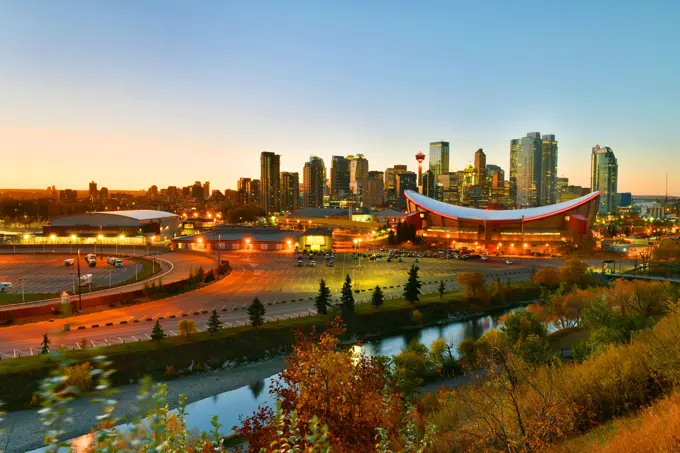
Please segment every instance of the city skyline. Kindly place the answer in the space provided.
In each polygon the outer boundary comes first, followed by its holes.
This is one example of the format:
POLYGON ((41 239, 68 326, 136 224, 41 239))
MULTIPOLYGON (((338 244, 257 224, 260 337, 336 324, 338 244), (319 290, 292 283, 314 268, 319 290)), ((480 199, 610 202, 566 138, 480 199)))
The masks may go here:
MULTIPOLYGON (((260 174, 258 156, 264 149, 282 156, 281 169, 301 172, 308 155, 318 154, 329 164, 331 156, 365 154, 374 170, 382 171, 398 163, 412 163, 415 152, 428 152, 428 142, 445 140, 451 143, 450 170, 461 170, 471 163, 474 150, 483 148, 488 161, 501 166, 507 174, 507 141, 530 131, 549 131, 560 138, 560 173, 578 185, 589 186, 590 176, 586 162, 595 143, 613 147, 620 162, 619 189, 643 195, 665 192, 664 169, 680 166, 676 142, 668 132, 677 123, 680 92, 672 88, 680 72, 673 44, 680 38, 672 23, 680 6, 630 4, 624 9, 616 1, 589 5, 587 17, 577 5, 550 6, 539 2, 523 2, 523 7, 495 1, 496 14, 486 16, 487 6, 434 3, 427 8, 404 5, 400 8, 385 8, 386 3, 319 5, 313 3, 256 5, 205 2, 200 5, 152 1, 137 5, 65 1, 55 5, 22 0, 0 4, 0 82, 5 87, 0 104, 0 130, 5 172, 0 180, 2 188, 85 187, 92 178, 107 187, 131 190, 154 184, 169 186, 185 180, 210 180, 214 187, 234 189, 239 176, 260 174), (551 71, 520 74, 507 70, 527 53, 551 55, 551 71), (544 14, 559 16, 559 21, 538 21, 531 30, 512 26, 538 7, 544 14), (605 33, 591 33, 596 23, 617 23, 605 33), (26 171, 28 157, 49 162, 26 171), (268 24, 254 36, 247 25, 255 22, 268 24), (431 61, 441 62, 438 72, 422 70, 431 61)), ((669 193, 680 194, 680 181, 669 178, 669 193)))

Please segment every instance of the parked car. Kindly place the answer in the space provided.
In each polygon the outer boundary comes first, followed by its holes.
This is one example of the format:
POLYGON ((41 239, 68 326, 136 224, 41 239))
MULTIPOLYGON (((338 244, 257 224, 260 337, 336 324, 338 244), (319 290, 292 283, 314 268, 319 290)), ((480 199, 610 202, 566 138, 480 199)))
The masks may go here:
POLYGON ((65 261, 64 259, 64 264, 66 267, 73 266, 75 263, 75 259, 66 259, 65 261))
POLYGON ((488 261, 488 256, 485 255, 480 258, 484 261, 488 261))
POLYGON ((316 266, 316 262, 315 260, 311 260, 309 263, 310 268, 311 267, 315 267, 316 266))
POLYGON ((513 261, 511 260, 506 260, 506 264, 508 265, 512 265, 513 263, 513 261))
POLYGON ((115 262, 119 259, 116 257, 108 257, 107 259, 107 263, 111 265, 115 265, 115 262))
POLYGON ((117 268, 121 268, 123 267, 123 263, 122 260, 118 259, 115 260, 114 266, 117 268))
POLYGON ((13 285, 12 284, 11 282, 0 282, 0 292, 5 292, 5 290, 11 289, 13 285))

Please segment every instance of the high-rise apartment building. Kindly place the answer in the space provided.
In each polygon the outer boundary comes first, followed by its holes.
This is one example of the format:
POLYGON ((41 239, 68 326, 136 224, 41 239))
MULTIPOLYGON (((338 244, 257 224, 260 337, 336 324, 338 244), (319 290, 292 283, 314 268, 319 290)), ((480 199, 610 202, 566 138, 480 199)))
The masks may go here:
POLYGON ((474 167, 477 179, 478 184, 483 185, 486 178, 486 166, 487 168, 486 160, 486 156, 482 149, 478 149, 475 153, 474 162, 474 167))
POLYGON ((201 182, 199 181, 195 181, 194 185, 190 188, 191 192, 191 196, 195 201, 200 203, 200 202, 204 201, 203 192, 203 187, 201 182))
POLYGON ((542 135, 541 162, 541 167, 539 175, 539 185, 540 189, 539 206, 549 205, 557 203, 558 198, 557 181, 558 149, 557 142, 553 134, 542 135))
POLYGON ((601 147, 597 145, 592 149, 591 158, 591 187, 592 191, 601 191, 600 202, 598 212, 601 215, 615 215, 618 207, 617 199, 618 185, 618 162, 612 149, 608 147, 601 147))
POLYGON ((380 171, 370 171, 367 178, 364 182, 363 186, 362 203, 364 207, 373 208, 383 207, 385 205, 384 188, 384 173, 380 171))
POLYGON ((437 179, 439 175, 449 173, 449 142, 442 141, 438 142, 430 142, 429 163, 429 169, 433 174, 435 179, 437 179))
POLYGON ((304 165, 303 174, 303 207, 308 208, 312 207, 316 208, 323 207, 323 191, 326 174, 323 160, 317 156, 311 156, 309 161, 304 165))
POLYGON ((296 172, 282 172, 280 176, 281 190, 281 210, 290 212, 298 209, 299 189, 299 174, 296 172))
POLYGON ((431 170, 427 170, 422 176, 422 194, 429 197, 434 199, 438 199, 437 190, 437 182, 434 177, 434 175, 431 170))
POLYGON ((345 156, 332 156, 332 159, 330 173, 330 191, 332 196, 340 197, 349 194, 350 190, 350 162, 345 156))
POLYGON ((98 196, 97 183, 93 181, 92 180, 89 184, 89 198, 90 202, 95 202, 98 198, 98 196))
POLYGON ((261 152, 260 163, 260 177, 261 195, 260 199, 262 206, 267 214, 280 211, 280 156, 272 152, 261 152))
POLYGON ((240 178, 237 183, 238 201, 238 206, 246 206, 250 203, 249 184, 252 178, 240 178))
POLYGON ((210 183, 211 182, 207 181, 203 183, 203 196, 204 200, 205 200, 209 199, 211 195, 210 188, 210 183))
POLYGON ((510 194, 513 198, 517 208, 526 208, 554 204, 557 199, 557 162, 558 154, 557 142, 552 134, 543 136, 538 132, 530 132, 524 138, 511 140, 510 163, 510 194))
POLYGON ((407 190, 418 191, 417 180, 417 175, 415 172, 408 171, 402 172, 396 175, 396 191, 397 197, 399 201, 399 206, 403 209, 405 206, 405 201, 404 192, 407 190))
POLYGON ((348 156, 347 159, 349 161, 350 171, 350 188, 355 194, 359 193, 363 182, 368 176, 369 166, 368 161, 363 154, 358 154, 353 156, 348 156))

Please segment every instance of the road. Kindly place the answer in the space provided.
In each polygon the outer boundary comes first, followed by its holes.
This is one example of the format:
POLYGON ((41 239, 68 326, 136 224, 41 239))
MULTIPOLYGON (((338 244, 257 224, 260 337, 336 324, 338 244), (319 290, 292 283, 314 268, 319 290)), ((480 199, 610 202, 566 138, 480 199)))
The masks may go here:
MULTIPOLYGON (((361 291, 354 295, 358 302, 368 301, 375 286, 380 284, 388 298, 400 297, 407 277, 407 271, 414 262, 414 258, 405 258, 401 264, 395 261, 390 263, 361 260, 359 270, 349 254, 339 254, 334 267, 327 267, 325 260, 317 261, 317 267, 297 267, 291 253, 241 251, 224 254, 223 258, 229 260, 233 270, 229 276, 217 282, 197 290, 157 301, 40 323, 4 327, 0 329, 0 357, 5 358, 34 354, 38 350, 43 334, 48 333, 54 347, 61 345, 72 347, 85 338, 91 345, 145 340, 151 332, 153 321, 159 320, 168 335, 176 335, 178 322, 182 318, 195 320, 199 330, 204 329, 210 311, 214 308, 220 312, 220 319, 228 326, 246 324, 248 318, 245 308, 256 296, 266 305, 266 320, 273 321, 281 318, 298 317, 313 313, 313 299, 317 292, 320 278, 325 278, 331 290, 333 301, 338 301, 344 275, 349 274, 355 281, 355 288, 361 291), (64 332, 64 324, 70 324, 70 331, 64 332)), ((501 282, 525 280, 530 277, 533 268, 560 266, 562 261, 547 259, 513 259, 514 265, 508 266, 502 258, 490 258, 488 262, 431 259, 420 259, 420 275, 425 293, 435 293, 440 280, 444 280, 449 291, 458 287, 454 281, 460 272, 479 271, 486 274, 488 281, 498 278, 501 282)))

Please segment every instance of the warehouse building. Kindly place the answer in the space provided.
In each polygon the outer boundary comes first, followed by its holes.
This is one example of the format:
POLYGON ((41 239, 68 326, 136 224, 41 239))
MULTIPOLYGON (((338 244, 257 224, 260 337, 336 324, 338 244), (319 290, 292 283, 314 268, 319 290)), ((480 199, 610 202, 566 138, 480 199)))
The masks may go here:
POLYGON ((124 240, 128 242, 155 242, 171 239, 177 235, 180 225, 180 217, 176 214, 167 212, 151 210, 124 210, 116 211, 92 212, 58 217, 53 219, 43 227, 43 238, 58 243, 66 241, 99 241, 103 243, 124 240))
POLYGON ((226 251, 241 250, 262 250, 266 251, 287 250, 292 251, 297 248, 301 233, 294 231, 283 231, 276 227, 232 227, 226 226, 215 230, 199 234, 183 236, 172 239, 171 244, 172 249, 187 250, 196 250, 210 252, 214 252, 218 250, 226 251))

